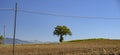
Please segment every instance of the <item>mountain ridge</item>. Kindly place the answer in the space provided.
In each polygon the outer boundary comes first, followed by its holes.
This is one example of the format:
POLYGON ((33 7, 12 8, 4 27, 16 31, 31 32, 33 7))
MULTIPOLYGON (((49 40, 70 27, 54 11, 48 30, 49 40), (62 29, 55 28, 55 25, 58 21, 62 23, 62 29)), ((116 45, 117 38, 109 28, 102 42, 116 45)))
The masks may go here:
MULTIPOLYGON (((15 39, 15 44, 31 44, 33 42, 23 40, 17 39, 15 39)), ((6 38, 3 40, 1 41, 5 43, 3 44, 13 44, 13 39, 11 38, 6 38)))

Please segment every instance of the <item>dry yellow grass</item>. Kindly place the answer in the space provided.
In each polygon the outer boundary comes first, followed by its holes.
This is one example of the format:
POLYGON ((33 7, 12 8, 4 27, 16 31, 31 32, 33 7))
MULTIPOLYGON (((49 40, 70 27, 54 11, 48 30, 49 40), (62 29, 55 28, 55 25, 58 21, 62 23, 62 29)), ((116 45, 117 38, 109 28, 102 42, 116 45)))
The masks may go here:
MULTIPOLYGON (((56 44, 26 44, 16 45, 15 48, 15 55, 98 55, 102 54, 100 55, 105 54, 120 54, 120 40, 89 40, 91 41, 87 41, 73 42, 64 43, 56 44)), ((1 46, 0 47, 0 55, 12 55, 12 45, 3 45, 1 46)))

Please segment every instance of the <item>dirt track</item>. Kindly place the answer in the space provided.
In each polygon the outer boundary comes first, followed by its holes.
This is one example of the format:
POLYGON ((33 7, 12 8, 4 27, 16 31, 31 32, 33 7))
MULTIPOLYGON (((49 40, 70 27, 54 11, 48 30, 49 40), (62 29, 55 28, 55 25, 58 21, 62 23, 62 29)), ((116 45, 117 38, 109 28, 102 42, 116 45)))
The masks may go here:
MULTIPOLYGON (((106 55, 104 54, 108 55, 113 54, 113 55, 117 54, 115 55, 120 55, 120 40, 88 40, 88 41, 72 42, 68 43, 54 44, 28 44, 20 45, 16 45, 15 50, 15 54, 18 55, 106 55)), ((12 46, 10 45, 6 46, 0 46, 0 55, 12 55, 12 46)))

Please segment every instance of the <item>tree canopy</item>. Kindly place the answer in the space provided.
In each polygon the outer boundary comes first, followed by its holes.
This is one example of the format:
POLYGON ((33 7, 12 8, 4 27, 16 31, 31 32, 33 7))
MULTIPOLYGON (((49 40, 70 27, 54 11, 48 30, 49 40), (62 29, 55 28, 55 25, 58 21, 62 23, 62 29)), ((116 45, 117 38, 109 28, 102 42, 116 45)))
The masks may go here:
POLYGON ((60 25, 56 26, 54 31, 53 34, 59 36, 60 38, 59 42, 60 41, 61 43, 64 39, 63 36, 66 35, 70 35, 71 37, 72 34, 69 28, 66 27, 68 26, 58 26, 60 25))

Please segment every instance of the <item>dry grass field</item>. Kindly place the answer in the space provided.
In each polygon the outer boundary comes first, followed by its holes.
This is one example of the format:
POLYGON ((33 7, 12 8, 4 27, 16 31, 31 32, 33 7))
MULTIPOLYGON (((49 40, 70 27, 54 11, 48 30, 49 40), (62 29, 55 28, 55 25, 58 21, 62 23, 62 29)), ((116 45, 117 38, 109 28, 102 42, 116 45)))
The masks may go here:
MULTIPOLYGON (((66 42, 58 44, 24 44, 16 45, 15 50, 15 55, 120 55, 120 40, 87 40, 87 41, 71 42, 66 42)), ((12 45, 0 45, 0 55, 12 55, 12 45)))

